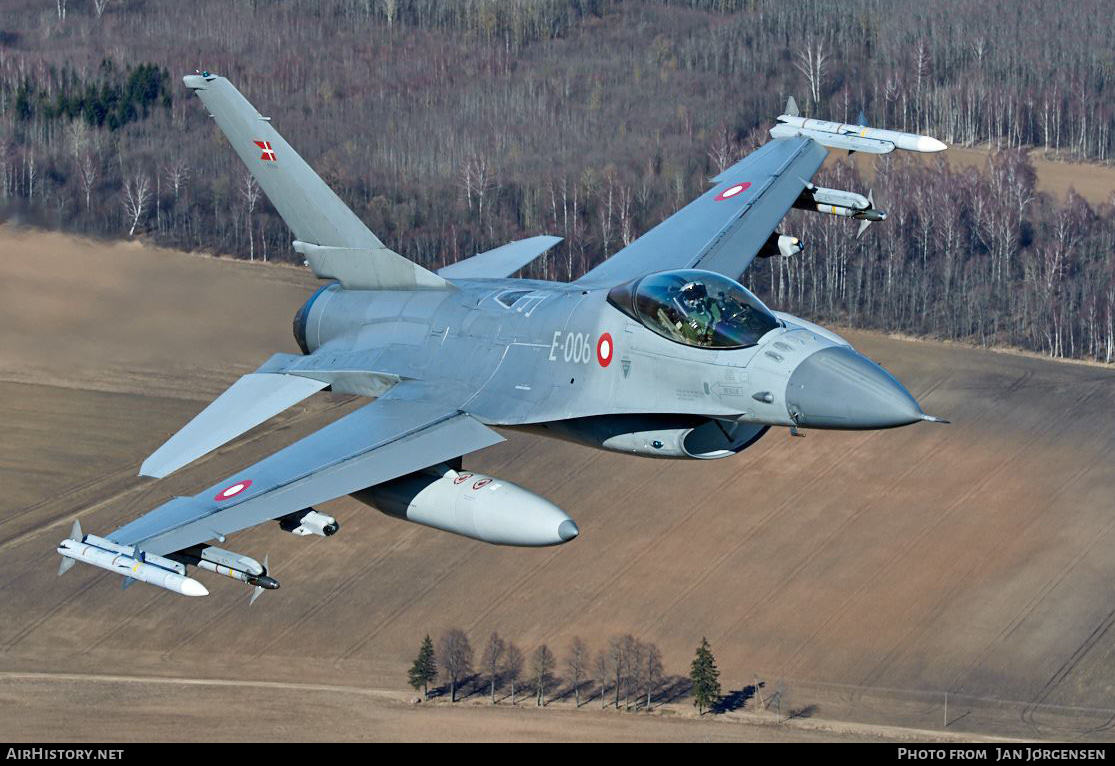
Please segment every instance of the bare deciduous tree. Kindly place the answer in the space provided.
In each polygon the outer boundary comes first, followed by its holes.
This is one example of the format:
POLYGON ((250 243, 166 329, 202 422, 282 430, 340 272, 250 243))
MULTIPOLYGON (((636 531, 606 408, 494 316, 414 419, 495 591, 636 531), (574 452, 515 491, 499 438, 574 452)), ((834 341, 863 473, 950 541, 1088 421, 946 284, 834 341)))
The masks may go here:
POLYGON ((820 98, 827 70, 827 57, 823 41, 818 40, 814 43, 807 42, 796 50, 795 67, 805 76, 811 95, 814 111, 816 111, 820 98))
POLYGON ((588 649, 584 641, 579 637, 574 637, 571 641, 567 661, 570 677, 574 692, 576 708, 581 706, 580 694, 582 682, 586 672, 588 660, 588 649))
POLYGON ((179 155, 174 158, 164 166, 163 171, 173 190, 175 201, 179 199, 181 193, 189 180, 189 166, 185 158, 179 155))
POLYGON ((437 654, 443 678, 450 684, 451 702, 456 702, 456 696, 457 686, 472 672, 473 651, 465 633, 460 628, 451 628, 443 634, 437 654))
POLYGON ((261 193, 260 188, 254 177, 250 171, 245 170, 242 177, 241 192, 245 205, 245 215, 246 227, 249 239, 249 249, 250 261, 254 261, 253 213, 261 193))
POLYGON ((508 642, 505 655, 503 676, 506 681, 510 683, 512 705, 516 705, 516 686, 519 679, 521 678, 524 666, 524 656, 520 648, 512 642, 508 642))
POLYGON ((135 231, 146 210, 151 197, 149 177, 142 171, 137 171, 125 180, 122 197, 122 202, 127 220, 130 224, 128 235, 130 237, 134 236, 135 231))
POLYGON ((601 650, 596 654, 593 666, 600 688, 600 692, 601 710, 607 707, 607 685, 610 672, 609 655, 606 651, 601 650))
POLYGON ((646 644, 644 671, 643 675, 646 694, 645 710, 649 712, 652 708, 653 695, 657 692, 662 680, 664 670, 660 651, 654 643, 646 644))
POLYGON ((482 653, 482 665, 489 678, 491 703, 495 704, 496 700, 495 696, 496 684, 506 647, 504 640, 499 636, 498 632, 493 632, 489 638, 482 653))
POLYGON ((553 654, 546 644, 542 644, 536 650, 533 656, 532 667, 536 688, 536 705, 543 708, 546 704, 546 688, 552 679, 552 673, 556 662, 553 654))

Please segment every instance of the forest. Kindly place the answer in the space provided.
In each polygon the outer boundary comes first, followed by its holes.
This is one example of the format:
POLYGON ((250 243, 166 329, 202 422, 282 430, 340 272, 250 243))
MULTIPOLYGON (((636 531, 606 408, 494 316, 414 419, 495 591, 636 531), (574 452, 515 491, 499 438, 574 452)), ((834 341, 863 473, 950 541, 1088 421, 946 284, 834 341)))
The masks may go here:
MULTIPOLYGON (((1107 362, 1115 360, 1115 210, 1111 200, 1094 208, 1073 193, 1061 200, 1037 192, 1030 152, 1106 164, 1115 148, 1115 56, 1110 9, 1106 0, 1076 0, 1069 14, 1060 2, 850 0, 837 4, 806 0, 328 0, 322 2, 119 0, 7 0, 0 22, 0 219, 95 236, 140 237, 165 245, 243 258, 294 261, 289 233, 179 77, 202 68, 228 76, 389 246, 426 266, 437 267, 514 239, 548 232, 565 240, 531 267, 528 276, 572 280, 705 191, 710 177, 760 144, 790 94, 808 115, 851 122, 862 109, 872 125, 931 134, 950 144, 988 149, 987 167, 962 170, 890 154, 875 160, 874 195, 891 217, 857 238, 851 222, 795 210, 782 227, 809 246, 800 256, 756 261, 742 279, 773 306, 813 320, 1107 362)), ((816 183, 867 193, 868 184, 843 160, 819 173, 816 183)))

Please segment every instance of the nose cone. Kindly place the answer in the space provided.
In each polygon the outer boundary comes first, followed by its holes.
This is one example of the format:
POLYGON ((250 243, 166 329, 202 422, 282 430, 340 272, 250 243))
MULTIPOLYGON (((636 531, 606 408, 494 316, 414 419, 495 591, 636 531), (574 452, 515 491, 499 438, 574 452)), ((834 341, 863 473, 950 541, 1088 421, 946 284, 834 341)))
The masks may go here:
POLYGON ((207 596, 209 592, 205 586, 196 580, 187 577, 182 580, 180 592, 184 595, 194 597, 207 596))
POLYGON ((567 519, 560 524, 558 530, 558 534, 563 542, 567 542, 575 538, 579 535, 579 529, 573 520, 567 519))
POLYGON ((937 139, 927 136, 920 136, 916 141, 917 151, 924 153, 933 153, 942 151, 947 149, 947 145, 937 139))
POLYGON ((924 414, 916 401, 892 375, 856 351, 841 346, 823 349, 805 358, 793 372, 787 384, 786 399, 791 417, 801 426, 834 429, 882 429, 910 424, 924 419, 924 414))

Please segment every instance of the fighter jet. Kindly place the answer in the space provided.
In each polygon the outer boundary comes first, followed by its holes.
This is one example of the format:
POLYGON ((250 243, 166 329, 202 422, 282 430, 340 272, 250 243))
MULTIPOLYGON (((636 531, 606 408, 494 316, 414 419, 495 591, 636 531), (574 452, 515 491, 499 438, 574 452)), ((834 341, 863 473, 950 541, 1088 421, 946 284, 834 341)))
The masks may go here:
MULTIPOLYGON (((253 598, 279 585, 254 558, 214 546, 240 530, 267 522, 296 535, 332 536, 340 524, 313 506, 347 495, 397 518, 498 545, 549 546, 573 541, 580 529, 565 511, 521 486, 464 468, 463 457, 504 440, 498 429, 519 429, 604 450, 656 458, 710 460, 731 457, 753 446, 772 428, 883 429, 932 420, 899 381, 832 331, 768 307, 737 281, 754 257, 793 257, 804 245, 777 228, 792 206, 870 221, 885 217, 867 196, 814 186, 810 180, 826 158, 826 146, 872 148, 862 127, 829 123, 779 118, 775 138, 714 178, 703 195, 570 284, 510 277, 561 240, 548 235, 519 240, 431 272, 391 250, 358 218, 227 79, 205 72, 184 77, 294 234, 293 246, 324 284, 296 311, 292 331, 302 354, 275 353, 254 372, 243 376, 143 462, 140 475, 162 478, 324 388, 371 400, 327 426, 193 496, 175 498, 104 537, 82 534, 79 525, 59 546, 61 573, 81 561, 185 595, 206 595, 208 589, 187 575, 189 565, 254 585, 253 598)), ((940 143, 904 134, 884 138, 891 148, 936 150, 940 143)))

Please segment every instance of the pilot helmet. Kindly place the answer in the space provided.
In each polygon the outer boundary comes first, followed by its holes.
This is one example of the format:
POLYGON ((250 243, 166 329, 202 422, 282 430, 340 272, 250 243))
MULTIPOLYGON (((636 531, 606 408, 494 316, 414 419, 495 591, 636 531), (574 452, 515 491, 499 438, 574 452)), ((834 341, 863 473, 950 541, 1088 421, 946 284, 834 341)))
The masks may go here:
POLYGON ((683 301, 687 304, 693 306, 700 305, 708 296, 707 289, 702 282, 692 281, 685 284, 681 289, 680 294, 683 301))

